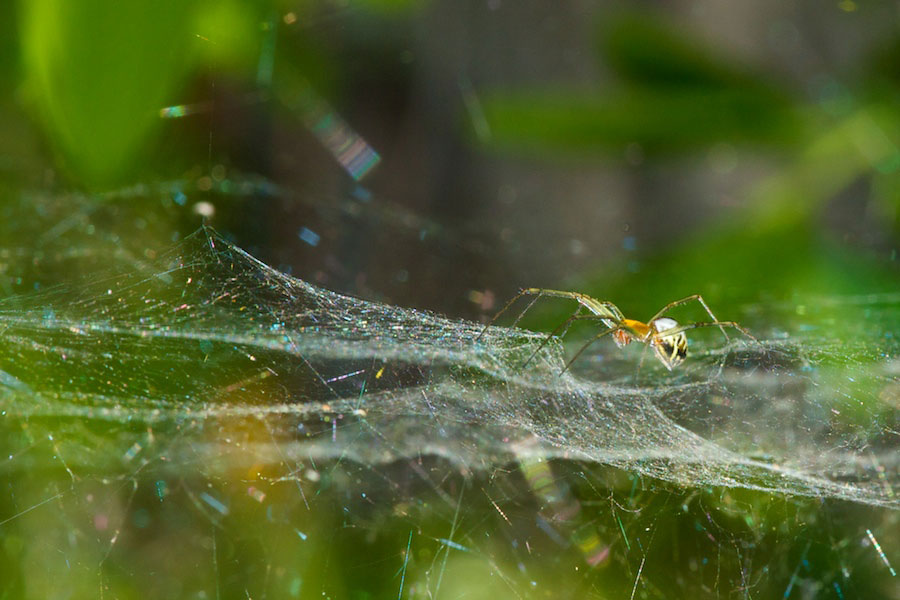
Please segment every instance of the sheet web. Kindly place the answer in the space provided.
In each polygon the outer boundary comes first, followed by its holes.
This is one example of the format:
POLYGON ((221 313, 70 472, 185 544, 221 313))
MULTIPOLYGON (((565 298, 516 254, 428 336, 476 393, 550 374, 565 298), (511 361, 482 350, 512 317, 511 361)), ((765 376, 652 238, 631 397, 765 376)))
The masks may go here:
MULTIPOLYGON (((555 340, 531 358, 545 335, 506 328, 483 325, 338 295, 271 269, 206 228, 184 240, 146 271, 93 278, 78 289, 57 289, 7 301, 0 308, 0 398, 6 415, 31 423, 52 420, 58 457, 74 480, 84 468, 127 475, 122 465, 155 462, 176 466, 200 459, 209 472, 246 466, 334 459, 372 466, 418 457, 440 457, 471 473, 559 458, 615 467, 689 488, 720 486, 897 508, 898 339, 894 336, 900 298, 883 296, 832 302, 835 314, 846 314, 846 301, 868 316, 848 324, 840 340, 821 329, 769 329, 760 333, 761 343, 713 338, 692 346, 689 359, 675 375, 646 363, 641 377, 635 380, 636 359, 610 359, 612 344, 598 344, 571 370, 561 374, 567 351, 555 340)), ((20 472, 30 465, 26 455, 6 465, 9 472, 20 472)))
POLYGON ((65 282, 65 273, 85 273, 78 282, 34 293, 10 295, 0 303, 0 446, 3 456, 0 525, 8 566, 2 587, 11 597, 108 596, 173 597, 453 597, 479 590, 497 597, 665 596, 669 589, 790 595, 793 588, 813 593, 828 584, 846 597, 873 597, 891 585, 897 500, 897 296, 819 299, 798 315, 796 303, 750 306, 741 319, 762 341, 722 340, 718 331, 694 332, 688 360, 673 374, 648 359, 636 380, 639 349, 599 342, 562 375, 560 369, 579 344, 553 341, 532 357, 545 335, 517 329, 482 325, 334 294, 269 268, 206 228, 155 259, 136 259, 114 238, 110 254, 92 235, 51 238, 34 259, 10 262, 7 277, 65 282))

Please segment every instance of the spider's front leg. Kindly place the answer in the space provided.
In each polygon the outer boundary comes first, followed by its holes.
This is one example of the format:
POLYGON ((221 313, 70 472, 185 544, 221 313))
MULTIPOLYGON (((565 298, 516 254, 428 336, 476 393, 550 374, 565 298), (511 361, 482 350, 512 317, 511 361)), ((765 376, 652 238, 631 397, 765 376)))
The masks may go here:
POLYGON ((547 335, 537 348, 530 356, 522 366, 524 367, 528 365, 533 359, 546 345, 549 341, 562 330, 563 336, 573 322, 580 320, 590 320, 594 321, 601 320, 601 318, 592 314, 578 314, 576 313, 555 328, 547 335))
POLYGON ((591 345, 598 340, 607 335, 616 332, 623 331, 621 324, 604 330, 599 333, 581 347, 575 354, 566 364, 560 374, 561 375, 566 372, 578 357, 591 345))
POLYGON ((488 323, 476 339, 476 341, 480 340, 489 327, 519 299, 526 295, 536 296, 516 318, 510 326, 515 327, 525 314, 541 297, 553 297, 574 300, 593 314, 610 320, 614 322, 620 322, 624 317, 619 309, 611 302, 598 300, 584 294, 576 292, 541 288, 527 288, 522 290, 509 301, 488 323))

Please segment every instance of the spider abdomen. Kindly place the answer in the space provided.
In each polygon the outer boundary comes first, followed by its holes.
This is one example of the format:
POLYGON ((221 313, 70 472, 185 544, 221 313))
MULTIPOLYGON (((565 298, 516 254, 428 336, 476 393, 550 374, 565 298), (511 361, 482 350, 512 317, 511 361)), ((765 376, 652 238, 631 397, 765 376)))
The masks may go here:
POLYGON ((687 338, 683 331, 669 335, 665 335, 665 331, 675 328, 679 325, 674 319, 668 318, 660 318, 655 320, 651 323, 655 331, 652 338, 652 345, 657 356, 667 369, 671 370, 685 359, 687 355, 687 338))

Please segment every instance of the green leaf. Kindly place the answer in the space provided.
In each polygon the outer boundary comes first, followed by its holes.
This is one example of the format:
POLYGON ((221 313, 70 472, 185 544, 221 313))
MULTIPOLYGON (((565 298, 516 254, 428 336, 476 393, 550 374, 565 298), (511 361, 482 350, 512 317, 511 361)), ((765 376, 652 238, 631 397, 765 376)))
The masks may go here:
POLYGON ((143 146, 159 125, 159 109, 167 103, 191 66, 191 44, 195 39, 190 30, 194 3, 181 0, 132 0, 125 2, 110 0, 29 0, 21 3, 21 39, 26 83, 47 132, 71 175, 87 184, 104 185, 126 177, 133 168, 143 146))
POLYGON ((598 37, 603 62, 609 65, 624 82, 655 87, 671 87, 728 88, 774 94, 772 86, 736 62, 716 58, 716 50, 695 43, 686 31, 676 29, 672 24, 645 13, 624 15, 603 25, 598 37))
POLYGON ((800 115, 791 105, 765 94, 754 94, 731 90, 668 90, 651 92, 635 89, 613 95, 515 92, 495 93, 484 100, 484 112, 494 143, 507 148, 542 152, 553 151, 585 152, 594 151, 621 153, 629 143, 638 143, 647 154, 679 153, 721 141, 736 143, 759 143, 781 146, 795 143, 804 125, 800 115))

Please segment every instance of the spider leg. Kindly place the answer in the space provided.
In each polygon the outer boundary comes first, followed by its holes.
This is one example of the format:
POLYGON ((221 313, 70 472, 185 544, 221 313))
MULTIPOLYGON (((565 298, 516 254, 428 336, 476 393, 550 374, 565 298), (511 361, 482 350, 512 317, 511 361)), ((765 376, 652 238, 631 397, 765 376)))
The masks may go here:
MULTIPOLYGON (((647 322, 651 323, 674 307, 685 304, 695 300, 699 302, 710 317, 714 323, 718 323, 718 319, 713 313, 700 294, 696 294, 671 302, 664 307, 647 322)), ((730 339, 722 326, 720 329, 727 340, 730 339)))
POLYGON ((514 329, 519 322, 524 316, 527 311, 531 309, 534 304, 540 299, 541 295, 536 295, 519 314, 512 323, 510 327, 514 329))
POLYGON ((701 322, 679 325, 673 328, 662 331, 657 334, 662 337, 666 337, 696 328, 707 327, 718 327, 721 329, 725 327, 734 328, 761 346, 761 342, 755 337, 745 328, 736 322, 730 321, 713 321, 709 322, 701 322))
POLYGON ((575 354, 566 364, 560 374, 561 375, 566 372, 573 363, 588 347, 601 338, 613 332, 623 329, 619 324, 617 326, 606 329, 595 336, 581 347, 575 354))
POLYGON ((641 352, 641 355, 637 370, 635 377, 635 384, 638 383, 641 370, 644 361, 646 356, 646 353, 651 344, 645 343, 643 348, 641 352))
MULTIPOLYGON (((711 322, 701 322, 678 326, 660 333, 666 335, 675 334, 696 328, 716 326, 720 328, 725 327, 730 327, 735 329, 754 342, 762 349, 764 353, 768 356, 768 351, 762 343, 745 328, 737 323, 732 321, 715 321, 711 322)), ((721 374, 723 363, 719 363, 719 373, 721 374)))
POLYGON ((594 314, 618 322, 625 318, 616 306, 610 302, 597 300, 586 295, 576 292, 539 288, 527 288, 522 290, 516 295, 497 313, 491 319, 476 339, 476 341, 480 340, 489 327, 521 297, 527 295, 536 296, 517 317, 510 327, 515 327, 525 314, 535 303, 539 298, 547 296, 574 300, 594 314))
POLYGON ((602 316, 618 322, 624 319, 624 316, 618 308, 612 302, 599 300, 582 293, 542 288, 528 288, 523 290, 520 294, 531 294, 539 297, 544 296, 555 297, 575 300, 582 306, 595 315, 602 316))
POLYGON ((574 321, 579 320, 598 320, 601 318, 590 313, 589 315, 575 313, 548 334, 537 348, 522 365, 523 368, 528 365, 546 344, 561 330, 563 330, 563 336, 574 321))
MULTIPOLYGON (((494 322, 510 308, 515 302, 528 293, 528 290, 523 289, 506 303, 501 310, 497 312, 485 326, 475 341, 479 341, 494 322)), ((520 318, 521 319, 525 312, 537 301, 538 297, 535 297, 522 312, 516 320, 517 323, 520 318)))
MULTIPOLYGON (((562 331, 557 334, 560 338, 564 337, 567 333, 572 323, 577 320, 590 316, 582 314, 583 307, 579 306, 573 315, 567 321, 562 324, 562 331)), ((553 334, 554 333, 559 330, 559 326, 553 330, 553 334)))

